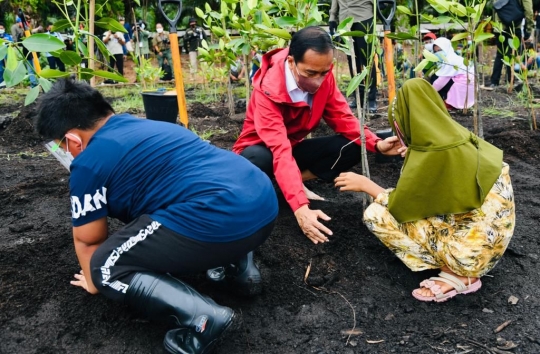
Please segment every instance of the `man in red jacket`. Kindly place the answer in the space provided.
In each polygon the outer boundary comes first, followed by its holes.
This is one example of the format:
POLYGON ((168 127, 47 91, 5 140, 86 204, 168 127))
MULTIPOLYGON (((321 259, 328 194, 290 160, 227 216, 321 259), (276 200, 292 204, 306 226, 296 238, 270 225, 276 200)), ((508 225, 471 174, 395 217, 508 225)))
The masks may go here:
MULTIPOLYGON (((253 81, 254 91, 249 103, 242 132, 232 150, 245 157, 270 176, 274 176, 286 199, 292 209, 303 232, 315 244, 328 241, 327 235, 332 235, 331 231, 317 219, 331 220, 323 211, 309 209, 308 191, 303 185, 303 181, 318 178, 331 182, 337 176, 361 161, 360 144, 360 126, 335 82, 332 71, 334 49, 330 36, 319 27, 307 27, 294 34, 289 49, 277 49, 263 56, 262 64, 253 81), (318 126, 321 117, 338 135, 303 140, 306 136, 318 126)), ((378 152, 388 155, 397 155, 406 151, 395 136, 382 140, 364 126, 367 149, 372 152, 378 152)))

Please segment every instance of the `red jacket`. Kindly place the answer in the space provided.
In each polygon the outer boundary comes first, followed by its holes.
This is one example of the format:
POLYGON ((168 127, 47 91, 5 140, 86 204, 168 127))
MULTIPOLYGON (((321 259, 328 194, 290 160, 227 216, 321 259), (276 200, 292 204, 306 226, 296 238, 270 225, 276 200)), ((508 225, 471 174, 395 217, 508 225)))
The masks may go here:
MULTIPOLYGON (((352 141, 360 137, 359 121, 352 113, 345 98, 338 89, 331 71, 327 74, 321 86, 313 96, 311 110, 307 103, 303 102, 293 103, 286 88, 285 70, 284 66, 288 53, 288 49, 277 49, 264 55, 261 66, 253 79, 254 89, 248 107, 242 132, 233 147, 234 153, 241 153, 246 147, 258 144, 264 144, 270 149, 273 155, 273 167, 276 180, 292 210, 296 211, 301 205, 310 204, 303 190, 301 173, 292 154, 292 148, 299 143, 312 131, 316 128, 322 118, 337 133, 342 135, 352 141)), ((379 138, 365 126, 366 146, 367 150, 375 152, 375 145, 379 138)), ((361 144, 360 140, 356 140, 356 144, 361 144)))

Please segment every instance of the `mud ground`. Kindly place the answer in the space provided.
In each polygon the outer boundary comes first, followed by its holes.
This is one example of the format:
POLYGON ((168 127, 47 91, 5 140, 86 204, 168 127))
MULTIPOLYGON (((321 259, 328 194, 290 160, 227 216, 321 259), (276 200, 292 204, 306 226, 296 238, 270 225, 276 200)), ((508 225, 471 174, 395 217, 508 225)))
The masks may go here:
MULTIPOLYGON (((234 308, 243 322, 239 329, 229 334, 215 350, 221 354, 244 353, 264 354, 285 353, 540 353, 540 275, 539 271, 540 189, 539 175, 540 133, 530 130, 524 107, 514 95, 495 91, 483 93, 482 112, 492 111, 493 116, 483 115, 485 139, 504 150, 506 162, 510 164, 517 209, 517 226, 509 249, 497 267, 483 279, 483 288, 475 294, 457 297, 446 303, 436 304, 418 302, 410 294, 420 281, 435 274, 431 272, 412 273, 368 231, 361 221, 363 207, 361 195, 337 192, 330 184, 315 182, 308 185, 328 201, 312 203, 333 218, 327 225, 335 232, 330 243, 314 246, 300 231, 292 213, 280 194, 280 215, 273 235, 255 254, 264 278, 264 292, 254 299, 239 298, 226 289, 217 288, 206 281, 202 273, 183 279, 221 304, 234 308), (502 118, 496 114, 505 110, 513 112, 513 117, 502 118), (495 329, 506 323, 506 327, 495 334, 495 329)), ((166 326, 148 322, 123 305, 112 302, 101 296, 92 296, 68 283, 79 269, 72 242, 68 188, 69 174, 56 160, 44 153, 43 140, 33 132, 32 121, 35 105, 23 109, 16 117, 3 119, 0 129, 0 353, 164 353, 161 343, 166 326)), ((243 114, 229 118, 223 105, 204 105, 192 102, 189 106, 190 123, 198 131, 221 131, 208 138, 212 143, 224 148, 231 147, 241 128, 243 114)), ((398 178, 402 161, 379 163, 370 155, 369 160, 372 178, 383 186, 394 186, 398 178)), ((371 118, 368 124, 374 131, 388 125, 382 108, 379 115, 371 118)), ((472 117, 455 113, 454 118, 468 127, 472 127, 472 117)), ((22 107, 8 105, 0 108, 0 118, 22 107)), ((323 123, 314 135, 330 134, 329 128, 323 123)), ((113 231, 122 225, 112 220, 109 228, 113 231)))

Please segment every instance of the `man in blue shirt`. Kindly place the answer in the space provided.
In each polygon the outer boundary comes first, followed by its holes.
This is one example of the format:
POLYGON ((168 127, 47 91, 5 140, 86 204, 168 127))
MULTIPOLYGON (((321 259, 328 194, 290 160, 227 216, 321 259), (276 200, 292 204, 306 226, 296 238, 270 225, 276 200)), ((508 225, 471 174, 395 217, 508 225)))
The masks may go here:
POLYGON ((117 115, 100 93, 87 84, 70 79, 61 79, 42 98, 37 119, 37 131, 46 138, 54 139, 62 149, 74 157, 70 167, 70 193, 75 250, 82 269, 71 283, 94 294, 99 292, 112 299, 124 302, 157 320, 176 319, 176 328, 167 332, 164 342, 165 349, 172 353, 206 353, 216 340, 233 323, 234 310, 217 304, 170 274, 188 274, 234 262, 233 283, 241 287, 260 286, 260 274, 248 254, 265 241, 272 230, 278 211, 277 198, 269 178, 247 160, 231 152, 213 147, 182 126, 136 118, 126 114, 117 115), (126 223, 125 227, 109 236, 106 217, 114 217, 126 223))
MULTIPOLYGON (((4 23, 0 23, 0 39, 1 40, 6 41, 12 42, 13 40, 10 34, 6 32, 4 23)), ((0 57, 0 88, 4 87, 5 85, 3 77, 4 72, 5 68, 5 58, 0 57)), ((2 44, 0 40, 0 43, 0 45, 5 45, 7 44, 2 44)))

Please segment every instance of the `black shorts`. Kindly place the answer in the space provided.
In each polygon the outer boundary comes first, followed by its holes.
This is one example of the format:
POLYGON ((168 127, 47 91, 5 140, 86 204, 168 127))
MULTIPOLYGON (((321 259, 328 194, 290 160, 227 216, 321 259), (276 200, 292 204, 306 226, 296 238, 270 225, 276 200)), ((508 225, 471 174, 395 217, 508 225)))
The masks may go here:
POLYGON ((183 236, 167 228, 147 215, 143 215, 110 236, 94 253, 91 260, 91 275, 93 283, 100 292, 106 296, 115 300, 122 300, 134 275, 139 272, 171 273, 177 275, 193 274, 211 268, 234 262, 238 260, 262 244, 269 236, 274 226, 275 220, 248 237, 229 242, 219 243, 204 242, 183 236))

